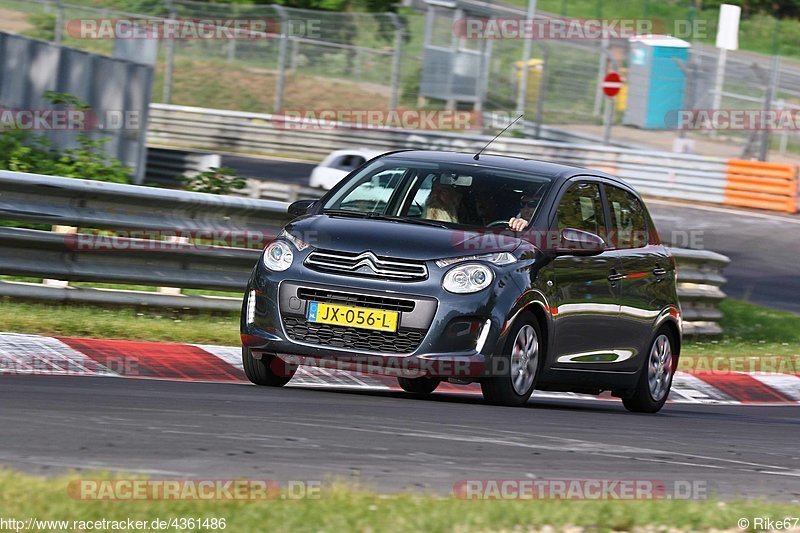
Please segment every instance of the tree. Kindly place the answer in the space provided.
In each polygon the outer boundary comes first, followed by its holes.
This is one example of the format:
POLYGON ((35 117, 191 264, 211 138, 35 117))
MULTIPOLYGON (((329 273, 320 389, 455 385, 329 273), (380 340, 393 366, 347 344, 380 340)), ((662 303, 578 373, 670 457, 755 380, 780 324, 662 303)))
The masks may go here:
POLYGON ((718 8, 722 3, 738 5, 742 8, 743 16, 747 17, 753 14, 758 13, 775 16, 776 18, 785 19, 793 18, 794 19, 800 18, 800 0, 707 0, 702 3, 702 7, 707 9, 712 8, 718 8))

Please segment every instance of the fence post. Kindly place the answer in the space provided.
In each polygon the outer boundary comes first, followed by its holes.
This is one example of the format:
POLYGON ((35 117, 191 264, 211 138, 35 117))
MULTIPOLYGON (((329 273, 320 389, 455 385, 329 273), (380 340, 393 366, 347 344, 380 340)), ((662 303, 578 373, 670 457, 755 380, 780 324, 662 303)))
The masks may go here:
POLYGON ((273 109, 275 113, 279 112, 283 107, 283 99, 285 87, 286 63, 286 59, 288 39, 288 26, 286 20, 286 12, 283 6, 274 5, 274 8, 279 14, 281 21, 281 32, 278 55, 278 73, 276 81, 273 109))
POLYGON ((601 107, 603 100, 602 84, 608 69, 609 43, 608 37, 605 34, 602 39, 599 63, 598 66, 598 76, 597 80, 593 113, 595 116, 599 116, 601 111, 601 107))
MULTIPOLYGON (((227 63, 231 63, 235 61, 236 55, 236 43, 237 37, 232 37, 229 41, 227 49, 227 63)), ((239 33, 234 32, 236 36, 239 33)))
MULTIPOLYGON (((520 115, 525 113, 527 92, 528 88, 529 72, 529 63, 532 50, 532 39, 524 39, 523 43, 522 64, 522 69, 518 87, 516 106, 516 114, 520 115)), ((526 16, 527 20, 527 24, 532 24, 535 17, 537 4, 537 0, 528 0, 528 4, 526 16)))
MULTIPOLYGON (((162 102, 166 104, 171 104, 171 95, 173 79, 175 44, 175 40, 171 38, 165 40, 165 63, 162 93, 162 102)), ((172 0, 164 0, 169 14, 169 18, 174 20, 177 16, 172 0)))
POLYGON ((292 73, 296 72, 298 66, 299 54, 299 40, 293 37, 290 39, 291 45, 291 50, 290 69, 292 73))
MULTIPOLYGON (((239 37, 239 31, 234 29, 232 36, 229 41, 227 49, 227 54, 226 61, 230 63, 234 62, 236 58, 236 53, 237 41, 239 37)), ((231 8, 232 6, 234 11, 234 16, 238 18, 239 14, 239 10, 236 8, 237 4, 231 4, 231 8)), ((248 33, 248 38, 252 37, 252 34, 248 33)))
POLYGON ((397 15, 393 13, 388 13, 390 19, 395 28, 394 43, 391 76, 391 92, 389 106, 389 110, 395 110, 398 105, 402 47, 404 31, 404 26, 397 15))
POLYGON ((549 71, 549 65, 550 59, 549 52, 549 48, 546 44, 542 43, 542 58, 543 62, 539 90, 537 95, 534 137, 538 139, 541 135, 541 128, 543 120, 544 102, 546 95, 549 71))
MULTIPOLYGON (((772 59, 772 65, 767 89, 765 95, 764 105, 765 117, 770 111, 774 95, 779 81, 781 59, 779 55, 774 55, 772 59)), ((761 139, 758 159, 761 161, 767 161, 769 152, 770 132, 769 128, 764 128, 761 139)))
POLYGON ((354 67, 354 77, 357 81, 361 82, 362 70, 361 68, 362 64, 362 50, 359 46, 355 48, 354 67))
MULTIPOLYGON (((781 27, 781 19, 777 18, 773 35, 773 53, 770 76, 765 97, 764 107, 765 115, 769 113, 774 98, 779 88, 781 58, 779 54, 780 48, 780 43, 779 39, 781 27)), ((769 152, 770 132, 769 128, 765 128, 762 133, 761 144, 759 152, 759 161, 767 161, 769 152)))
MULTIPOLYGON (((718 49, 718 58, 717 62, 712 104, 711 108, 714 110, 720 109, 725 76, 725 69, 727 58, 727 49, 723 47, 718 49)), ((717 130, 714 127, 709 133, 712 138, 717 136, 717 130)))
POLYGON ((65 24, 64 15, 64 8, 60 0, 55 0, 56 10, 56 18, 54 30, 54 43, 61 46, 63 39, 63 29, 65 24))

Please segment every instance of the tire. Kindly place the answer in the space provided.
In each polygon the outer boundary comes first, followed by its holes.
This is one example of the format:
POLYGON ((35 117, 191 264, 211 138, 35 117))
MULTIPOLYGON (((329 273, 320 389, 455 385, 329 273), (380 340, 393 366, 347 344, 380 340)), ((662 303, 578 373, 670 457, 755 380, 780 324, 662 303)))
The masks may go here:
POLYGON ((530 313, 523 313, 518 317, 510 331, 501 354, 495 354, 493 358, 492 372, 499 372, 499 376, 486 378, 481 381, 482 392, 485 400, 491 404, 507 406, 521 406, 526 405, 535 388, 542 365, 544 354, 540 324, 530 313))
POLYGON ((661 328, 656 334, 650 344, 636 386, 629 396, 623 397, 623 405, 628 411, 638 413, 656 413, 662 408, 668 396, 676 367, 674 349, 676 345, 672 334, 666 329, 661 328))
POLYGON ((417 394, 431 394, 438 386, 441 382, 440 380, 426 377, 414 378, 410 378, 398 377, 399 386, 406 392, 417 394))
POLYGON ((291 365, 283 361, 274 354, 263 354, 261 359, 255 359, 252 354, 250 348, 242 347, 242 360, 245 374, 250 381, 256 385, 276 387, 281 387, 285 385, 291 380, 297 369, 296 365, 291 365))

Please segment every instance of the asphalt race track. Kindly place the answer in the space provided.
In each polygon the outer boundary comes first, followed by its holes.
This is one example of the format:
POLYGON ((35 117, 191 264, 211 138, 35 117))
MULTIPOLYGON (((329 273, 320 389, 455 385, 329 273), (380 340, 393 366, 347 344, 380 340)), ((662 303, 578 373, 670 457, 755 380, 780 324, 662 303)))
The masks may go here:
POLYGON ((275 479, 281 482, 344 479, 389 491, 407 488, 449 493, 456 481, 468 479, 637 479, 704 483, 710 492, 726 497, 763 497, 791 501, 800 499, 800 450, 797 446, 800 423, 796 407, 721 406, 668 404, 659 415, 629 415, 618 402, 535 400, 524 409, 486 406, 475 396, 435 395, 428 400, 397 392, 317 390, 299 388, 269 389, 246 385, 82 377, 6 376, 0 386, 0 425, 4 428, 0 463, 32 473, 52 475, 72 469, 118 470, 164 477, 275 479))
POLYGON ((731 263, 724 272, 728 281, 723 290, 731 297, 785 310, 800 313, 800 276, 797 269, 800 258, 800 217, 760 212, 710 207, 691 207, 685 204, 680 205, 650 199, 646 202, 662 237, 678 246, 703 248, 721 253, 731 258, 731 263), (693 246, 686 246, 691 240, 695 241, 693 246))

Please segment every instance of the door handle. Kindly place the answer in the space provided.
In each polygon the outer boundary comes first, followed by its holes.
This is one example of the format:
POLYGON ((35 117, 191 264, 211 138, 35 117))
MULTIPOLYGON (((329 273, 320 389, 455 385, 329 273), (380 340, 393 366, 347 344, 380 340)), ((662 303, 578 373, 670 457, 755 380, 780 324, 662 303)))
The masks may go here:
POLYGON ((664 268, 659 267, 655 267, 652 272, 655 276, 659 277, 664 276, 668 273, 667 272, 664 268))

